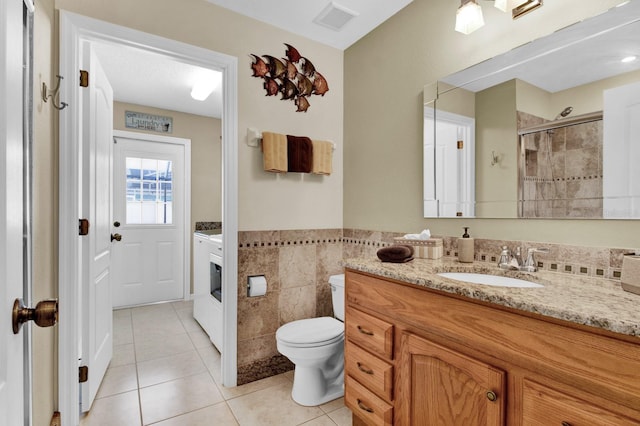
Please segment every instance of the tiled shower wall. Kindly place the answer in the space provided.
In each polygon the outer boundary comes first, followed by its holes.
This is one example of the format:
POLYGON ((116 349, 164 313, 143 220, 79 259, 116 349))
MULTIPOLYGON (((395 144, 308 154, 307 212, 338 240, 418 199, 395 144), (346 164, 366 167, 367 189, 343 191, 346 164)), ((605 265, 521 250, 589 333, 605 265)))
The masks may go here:
MULTIPOLYGON (((602 120, 525 135, 525 164, 523 217, 566 217, 601 218, 603 213, 602 194, 602 178, 603 124, 602 120)), ((518 129, 525 128, 535 125, 542 124, 547 120, 522 112, 518 112, 518 129)))
MULTIPOLYGON (((350 229, 331 229, 326 230, 249 231, 239 232, 238 268, 238 385, 293 369, 293 364, 277 352, 275 334, 278 327, 288 322, 300 319, 332 315, 331 291, 327 281, 331 275, 343 273, 342 258, 375 257, 378 250, 394 243, 394 238, 404 234, 398 233, 350 229), (268 284, 267 295, 259 297, 247 297, 247 279, 253 275, 265 275, 268 284)), ((539 269, 568 274, 574 274, 619 280, 623 255, 633 249, 588 247, 520 241, 475 239, 475 260, 479 262, 496 263, 503 245, 513 249, 519 246, 525 251, 530 247, 547 247, 551 251, 547 254, 535 254, 539 269)), ((457 237, 443 237, 445 257, 453 258, 457 257, 457 237)))

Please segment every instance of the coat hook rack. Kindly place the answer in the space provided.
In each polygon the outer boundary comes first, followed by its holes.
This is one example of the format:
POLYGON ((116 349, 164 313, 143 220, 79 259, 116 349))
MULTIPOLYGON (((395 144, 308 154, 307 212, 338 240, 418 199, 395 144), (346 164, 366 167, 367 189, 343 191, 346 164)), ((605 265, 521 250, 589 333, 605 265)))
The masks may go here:
POLYGON ((56 75, 57 79, 57 84, 54 90, 48 90, 46 83, 42 82, 42 100, 46 103, 49 98, 51 98, 53 107, 59 110, 62 110, 69 105, 64 102, 60 102, 60 105, 56 105, 56 100, 55 100, 59 93, 60 85, 61 81, 63 77, 59 75, 56 75))

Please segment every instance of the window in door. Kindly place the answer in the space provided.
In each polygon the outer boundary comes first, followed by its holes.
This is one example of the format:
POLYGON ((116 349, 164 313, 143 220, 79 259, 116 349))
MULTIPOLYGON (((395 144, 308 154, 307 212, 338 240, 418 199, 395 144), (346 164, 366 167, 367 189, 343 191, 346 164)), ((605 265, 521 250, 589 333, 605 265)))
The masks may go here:
POLYGON ((172 224, 172 161, 167 160, 126 157, 126 224, 172 224))

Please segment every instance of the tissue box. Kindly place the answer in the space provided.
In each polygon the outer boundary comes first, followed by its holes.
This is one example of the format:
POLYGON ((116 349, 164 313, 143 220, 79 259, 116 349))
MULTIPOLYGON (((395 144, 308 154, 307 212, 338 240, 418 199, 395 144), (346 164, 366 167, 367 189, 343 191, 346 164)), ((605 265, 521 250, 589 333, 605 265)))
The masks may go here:
POLYGON ((407 239, 400 237, 394 238, 395 244, 399 244, 412 246, 414 250, 414 257, 428 259, 440 259, 443 255, 443 242, 442 238, 432 238, 425 240, 407 239))
POLYGON ((621 277, 621 283, 624 290, 633 293, 640 295, 640 255, 625 255, 623 258, 622 272, 621 277))

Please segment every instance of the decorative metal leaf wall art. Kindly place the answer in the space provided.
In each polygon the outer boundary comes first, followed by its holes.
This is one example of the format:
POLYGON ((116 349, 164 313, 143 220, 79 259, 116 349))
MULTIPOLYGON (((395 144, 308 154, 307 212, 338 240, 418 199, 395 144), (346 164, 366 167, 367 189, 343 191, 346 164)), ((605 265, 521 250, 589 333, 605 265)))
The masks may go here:
POLYGON ((259 56, 251 53, 252 61, 251 68, 253 72, 253 77, 264 79, 263 86, 267 96, 274 96, 281 94, 281 100, 293 100, 299 112, 306 112, 310 105, 308 98, 313 95, 323 96, 329 89, 327 80, 317 70, 311 61, 300 54, 296 48, 285 43, 287 48, 285 52, 286 58, 279 58, 269 55, 259 56))

